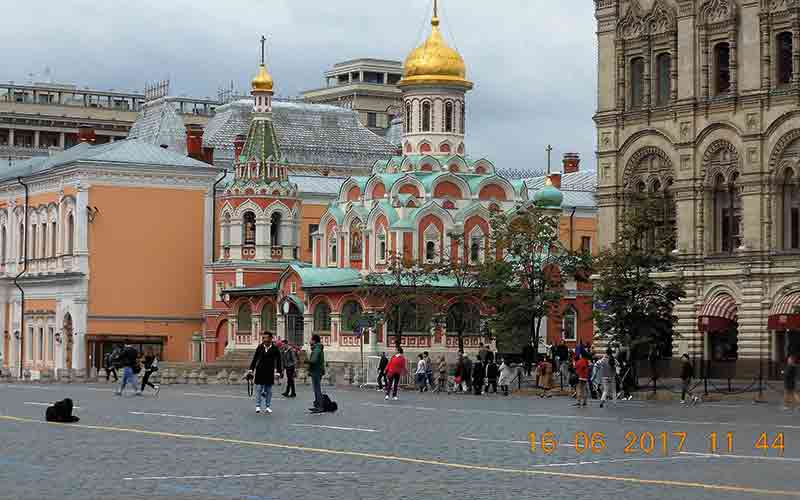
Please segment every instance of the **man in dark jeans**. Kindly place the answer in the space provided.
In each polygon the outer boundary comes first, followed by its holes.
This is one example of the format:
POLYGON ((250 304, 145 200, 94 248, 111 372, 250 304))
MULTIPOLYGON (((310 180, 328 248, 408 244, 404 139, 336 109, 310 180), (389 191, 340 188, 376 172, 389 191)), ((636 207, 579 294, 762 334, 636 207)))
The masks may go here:
POLYGON ((387 356, 385 352, 382 352, 377 372, 377 378, 378 390, 382 390, 385 383, 387 383, 387 380, 385 371, 389 361, 387 356))
POLYGON ((311 353, 309 359, 309 373, 311 377, 315 400, 314 405, 310 410, 315 412, 324 411, 322 399, 321 380, 325 372, 325 362, 323 348, 319 334, 314 334, 311 338, 311 353))
POLYGON ((287 340, 282 343, 281 349, 283 358, 283 362, 286 373, 287 381, 286 389, 282 394, 283 396, 292 398, 296 397, 295 384, 294 377, 295 379, 295 372, 297 360, 297 356, 293 348, 289 344, 287 340))
POLYGON ((106 379, 107 383, 110 379, 110 376, 113 375, 115 384, 118 380, 118 377, 116 367, 114 367, 113 360, 117 353, 116 347, 112 352, 106 354, 103 359, 104 367, 106 374, 106 379))

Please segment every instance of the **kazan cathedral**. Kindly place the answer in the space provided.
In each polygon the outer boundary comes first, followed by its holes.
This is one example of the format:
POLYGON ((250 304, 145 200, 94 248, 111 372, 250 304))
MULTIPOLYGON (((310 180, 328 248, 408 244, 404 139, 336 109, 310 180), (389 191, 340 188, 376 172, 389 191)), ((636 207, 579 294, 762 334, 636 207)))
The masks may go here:
MULTIPOLYGON (((362 336, 356 335, 361 315, 380 304, 367 303, 358 291, 367 274, 384 271, 392 254, 414 261, 433 262, 447 254, 480 262, 488 239, 490 212, 512 210, 528 201, 528 188, 522 180, 510 181, 498 174, 490 160, 470 158, 465 141, 466 93, 472 89, 461 55, 445 43, 439 28, 439 19, 434 9, 429 37, 406 57, 401 82, 403 113, 401 140, 394 156, 387 154, 362 175, 351 176, 342 181, 337 196, 321 211, 316 233, 308 234, 311 253, 300 255, 304 241, 299 225, 304 212, 303 201, 290 170, 281 129, 275 125, 273 110, 273 80, 263 62, 251 84, 252 112, 246 136, 234 139, 233 178, 216 192, 215 257, 206 268, 204 308, 204 360, 232 359, 252 351, 261 331, 268 330, 298 346, 308 343, 313 333, 321 334, 329 362, 355 361, 361 349, 372 354, 395 344, 381 324, 362 336), (464 236, 461 245, 450 239, 452 232, 464 236)), ((405 325, 400 344, 408 348, 455 355, 458 343, 454 334, 448 334, 447 322, 435 323, 433 316, 450 317, 446 302, 437 306, 416 303, 416 318, 405 325)), ((482 304, 474 304, 466 310, 465 348, 475 350, 483 339, 480 326, 482 304)), ((560 211, 563 194, 548 181, 530 202, 560 211)), ((219 128, 212 121, 208 130, 219 128)))

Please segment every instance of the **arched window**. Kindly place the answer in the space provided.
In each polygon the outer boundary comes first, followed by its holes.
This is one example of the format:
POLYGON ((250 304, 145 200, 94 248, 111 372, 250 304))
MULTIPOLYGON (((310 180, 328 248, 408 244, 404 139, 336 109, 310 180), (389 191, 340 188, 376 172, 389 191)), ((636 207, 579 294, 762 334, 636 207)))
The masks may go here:
POLYGON ((349 301, 343 306, 341 314, 342 326, 343 332, 354 332, 357 327, 362 314, 361 305, 355 301, 349 301))
POLYGON ((30 238, 31 236, 30 247, 30 259, 37 259, 37 224, 33 223, 30 227, 31 227, 31 233, 30 238))
MULTIPOLYGON (((462 134, 466 133, 465 132, 465 116, 466 112, 465 107, 465 103, 461 102, 459 117, 460 125, 459 132, 462 134)), ((463 152, 459 150, 459 154, 463 154, 463 152)))
POLYGON ((274 334, 277 330, 277 318, 276 313, 275 306, 272 302, 268 302, 263 305, 261 312, 261 325, 262 331, 268 331, 274 334))
POLYGON ((280 232, 280 228, 282 221, 282 215, 278 212, 273 212, 271 216, 270 229, 270 243, 272 247, 282 245, 280 232))
POLYGON ((237 332, 240 334, 250 334, 252 330, 252 311, 251 306, 247 303, 243 303, 239 308, 237 315, 237 332))
POLYGON ((422 132, 431 132, 431 106, 430 102, 424 102, 422 105, 422 132))
POLYGON ((55 258, 57 255, 57 241, 58 237, 57 224, 55 220, 51 222, 51 255, 55 258))
POLYGON ((783 240, 783 248, 795 250, 800 249, 800 180, 795 177, 791 169, 787 169, 782 180, 782 214, 783 228, 782 232, 783 240))
POLYGON ((458 303, 451 306, 448 310, 446 322, 446 328, 449 333, 453 334, 461 331, 462 334, 472 335, 476 335, 480 334, 480 311, 476 305, 469 303, 458 303))
POLYGON ((47 227, 47 223, 42 221, 41 228, 42 240, 41 257, 44 258, 48 257, 49 247, 48 249, 47 227))
POLYGON ((480 259, 480 242, 478 238, 473 238, 470 245, 470 263, 475 264, 479 263, 480 259))
POLYGON ((329 264, 336 264, 337 260, 337 255, 338 255, 337 251, 338 247, 337 242, 338 238, 338 234, 334 231, 328 238, 328 260, 329 264))
POLYGON ((315 332, 330 332, 331 328, 330 307, 326 301, 322 301, 314 308, 314 328, 315 332))
POLYGON ((19 226, 18 239, 18 260, 23 260, 24 257, 28 257, 25 254, 25 224, 21 223, 19 226))
POLYGON ((69 213, 67 221, 67 254, 71 256, 74 252, 74 217, 72 213, 69 213))
POLYGON ((780 32, 776 38, 776 56, 777 84, 782 85, 791 84, 793 77, 793 44, 791 32, 780 32))
POLYGON ((730 71, 730 46, 728 42, 721 42, 714 46, 714 81, 715 85, 714 90, 717 95, 726 93, 730 91, 731 76, 730 71))
POLYGON ((713 195, 714 225, 716 249, 718 252, 731 253, 741 245, 741 199, 736 184, 736 177, 728 184, 720 173, 715 179, 713 195))
POLYGON ((431 241, 427 241, 426 246, 425 255, 426 261, 431 262, 435 260, 436 254, 436 247, 435 242, 431 241))
POLYGON ((225 213, 222 217, 221 232, 221 246, 228 246, 231 244, 230 229, 231 218, 229 213, 225 213))
POLYGON ((631 60, 630 65, 630 108, 632 109, 639 108, 643 106, 644 93, 643 89, 644 85, 644 58, 639 57, 631 60))
POLYGON ((656 70, 657 74, 656 89, 656 106, 665 106, 669 103, 671 95, 671 54, 667 53, 662 53, 657 56, 656 61, 656 70))
POLYGON ((244 213, 243 218, 243 241, 244 245, 256 245, 256 215, 252 212, 249 211, 244 213))
POLYGON ((454 116, 453 103, 448 101, 445 105, 445 116, 444 121, 445 126, 444 128, 445 132, 453 132, 454 126, 454 116))
POLYGON ((5 265, 6 261, 6 253, 7 237, 6 226, 4 225, 0 230, 0 265, 5 265))
POLYGON ((577 340, 577 322, 578 318, 577 311, 572 306, 568 306, 564 312, 562 318, 562 336, 563 340, 573 341, 577 340))
POLYGON ((413 132, 413 122, 412 107, 410 103, 407 103, 405 107, 405 132, 410 133, 408 132, 413 132))

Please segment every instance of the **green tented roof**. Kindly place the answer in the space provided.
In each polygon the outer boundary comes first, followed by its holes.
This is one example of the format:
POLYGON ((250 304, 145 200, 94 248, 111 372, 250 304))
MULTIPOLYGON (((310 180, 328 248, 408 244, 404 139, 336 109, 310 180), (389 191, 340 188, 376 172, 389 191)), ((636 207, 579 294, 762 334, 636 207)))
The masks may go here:
POLYGON ((280 151, 274 130, 273 125, 271 120, 263 119, 254 119, 251 123, 247 138, 240 159, 246 162, 254 159, 260 163, 266 163, 269 161, 279 161, 280 157, 280 151))

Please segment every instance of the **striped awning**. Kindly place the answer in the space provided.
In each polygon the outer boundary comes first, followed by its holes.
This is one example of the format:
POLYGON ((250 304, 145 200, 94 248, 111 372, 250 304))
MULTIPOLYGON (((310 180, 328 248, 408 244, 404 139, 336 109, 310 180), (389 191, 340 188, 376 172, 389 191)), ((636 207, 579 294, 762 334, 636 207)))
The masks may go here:
POLYGON ((698 317, 698 327, 700 331, 716 331, 725 330, 731 327, 736 320, 737 316, 737 306, 733 297, 728 294, 720 294, 710 299, 704 304, 698 317))
POLYGON ((768 321, 768 329, 773 330, 800 329, 800 292, 796 292, 784 296, 775 303, 770 310, 768 321))

